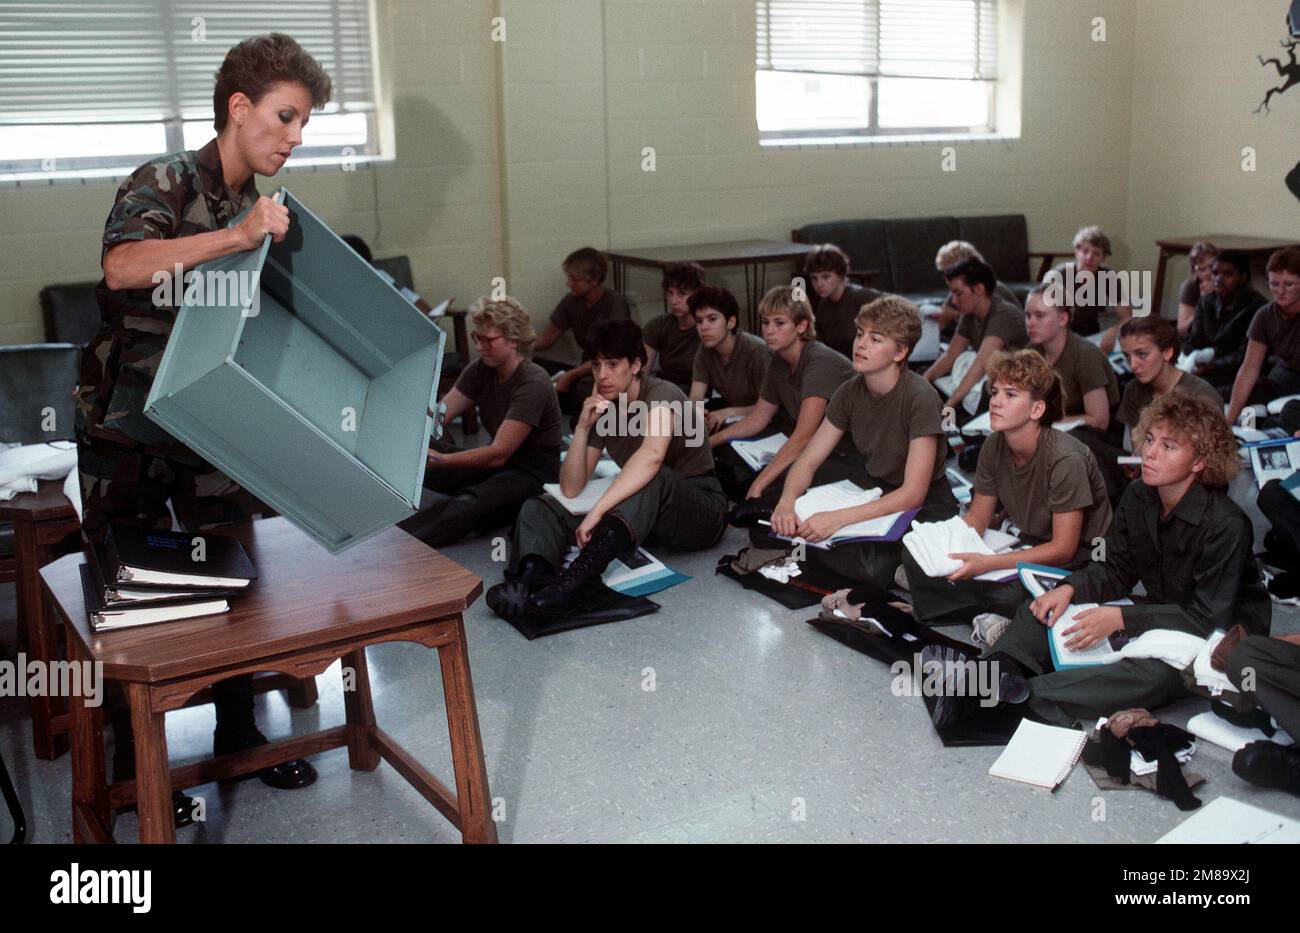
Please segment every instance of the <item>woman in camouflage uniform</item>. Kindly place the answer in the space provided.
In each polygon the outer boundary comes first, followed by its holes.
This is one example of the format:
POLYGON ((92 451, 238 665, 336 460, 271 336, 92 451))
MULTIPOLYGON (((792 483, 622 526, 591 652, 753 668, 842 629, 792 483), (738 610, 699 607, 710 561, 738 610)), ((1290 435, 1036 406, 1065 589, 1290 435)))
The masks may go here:
MULTIPOLYGON (((166 529, 175 521, 187 531, 272 513, 267 506, 144 416, 144 404, 178 311, 169 296, 184 294, 179 282, 171 289, 158 288, 161 277, 225 255, 256 248, 269 233, 277 242, 289 231, 288 209, 257 192, 252 176, 277 174, 301 139, 311 111, 330 99, 331 81, 320 65, 289 36, 274 34, 249 39, 230 49, 216 77, 214 100, 216 138, 200 149, 162 156, 143 165, 120 185, 102 237, 103 277, 96 290, 103 317, 100 330, 83 355, 76 423, 85 536, 98 538, 110 522, 166 529), (229 223, 246 209, 247 215, 235 226, 229 223)), ((224 754, 266 743, 254 721, 251 675, 244 675, 213 686, 216 708, 215 754, 224 754)), ((110 710, 117 739, 113 770, 119 780, 133 771, 129 718, 120 698, 110 710)), ((261 771, 263 781, 279 788, 303 787, 315 781, 315 769, 303 760, 261 771)), ((190 822, 191 802, 176 792, 178 826, 190 822)))

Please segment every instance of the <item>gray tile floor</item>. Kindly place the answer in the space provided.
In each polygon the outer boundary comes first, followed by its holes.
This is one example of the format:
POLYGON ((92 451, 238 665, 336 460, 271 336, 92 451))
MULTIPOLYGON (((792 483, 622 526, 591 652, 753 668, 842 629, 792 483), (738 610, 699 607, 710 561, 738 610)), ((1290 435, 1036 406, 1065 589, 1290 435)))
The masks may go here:
MULTIPOLYGON (((1098 791, 1082 767, 1054 794, 988 776, 998 748, 944 749, 934 734, 920 698, 892 696, 888 668, 816 632, 804 622, 813 611, 791 611, 712 574, 717 552, 665 556, 673 567, 695 579, 653 597, 663 608, 650 617, 528 641, 477 601, 465 618, 488 771, 502 841, 999 842, 1151 842, 1184 818, 1173 804, 1142 791, 1098 791)), ((373 773, 350 772, 343 749, 315 758, 321 779, 309 790, 279 793, 255 781, 193 789, 205 802, 206 822, 179 832, 178 842, 455 842, 456 832, 386 764, 373 773)), ((368 651, 379 722, 448 783, 451 770, 440 678, 434 654, 417 645, 384 645, 368 651)), ((0 699, 0 746, 28 811, 34 842, 69 841, 69 758, 48 762, 33 759, 25 700, 0 699)), ((279 694, 259 698, 259 723, 271 737, 305 733, 344 721, 337 665, 320 677, 320 704, 311 710, 291 710, 279 694)), ((1231 775, 1229 753, 1202 743, 1194 768, 1209 779, 1198 793, 1205 802, 1223 794, 1300 818, 1300 798, 1252 788, 1231 775)), ((166 721, 173 763, 210 753, 211 707, 170 713, 166 721)), ((446 553, 493 584, 501 577, 488 539, 450 547, 446 553)), ((0 658, 15 651, 12 585, 0 587, 0 658)), ((1181 724, 1206 704, 1188 700, 1163 711, 1162 718, 1181 724)), ((1275 608, 1275 632, 1300 630, 1300 611, 1275 608)), ((118 839, 135 840, 135 817, 119 818, 118 839)), ((745 544, 741 531, 731 530, 722 546, 732 552, 745 544)))

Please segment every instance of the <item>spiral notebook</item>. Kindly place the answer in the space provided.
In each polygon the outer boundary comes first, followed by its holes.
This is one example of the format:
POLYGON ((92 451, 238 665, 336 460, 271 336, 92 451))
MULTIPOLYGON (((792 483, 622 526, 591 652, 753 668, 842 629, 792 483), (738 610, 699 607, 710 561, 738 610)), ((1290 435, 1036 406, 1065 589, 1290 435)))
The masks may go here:
POLYGON ((1083 731, 1041 724, 1027 719, 1022 721, 1003 752, 989 769, 990 775, 1055 790, 1067 778, 1077 762, 1087 742, 1087 735, 1083 731))

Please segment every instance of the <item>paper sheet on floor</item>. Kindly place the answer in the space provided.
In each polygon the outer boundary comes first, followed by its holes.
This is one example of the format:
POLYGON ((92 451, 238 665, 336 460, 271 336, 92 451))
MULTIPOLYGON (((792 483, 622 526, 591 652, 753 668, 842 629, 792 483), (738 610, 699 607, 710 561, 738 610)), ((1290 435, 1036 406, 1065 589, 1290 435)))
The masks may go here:
POLYGON ((1199 809, 1185 821, 1157 840, 1157 844, 1300 844, 1300 822, 1227 797, 1219 797, 1199 809))

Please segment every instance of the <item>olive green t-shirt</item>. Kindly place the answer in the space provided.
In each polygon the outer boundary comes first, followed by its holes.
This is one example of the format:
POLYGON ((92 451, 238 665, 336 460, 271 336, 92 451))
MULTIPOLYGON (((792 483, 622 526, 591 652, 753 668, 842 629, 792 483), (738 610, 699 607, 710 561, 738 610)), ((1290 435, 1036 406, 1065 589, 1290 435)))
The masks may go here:
POLYGON ((852 348, 856 333, 856 319, 861 307, 883 295, 878 290, 847 283, 840 299, 836 301, 825 298, 819 300, 814 313, 817 338, 831 348, 848 358, 852 357, 852 348))
POLYGON ((568 294, 560 300, 550 316, 549 323, 561 330, 571 330, 573 338, 577 343, 580 353, 584 350, 590 329, 595 325, 615 320, 625 320, 631 317, 626 298, 621 294, 605 289, 600 299, 589 307, 583 299, 568 294))
POLYGON ((1023 309, 994 294, 988 314, 982 322, 974 313, 963 314, 957 323, 956 334, 964 337, 970 342, 970 349, 979 350, 986 335, 1002 338, 1006 350, 1019 349, 1029 344, 1023 309))
POLYGON ((924 378, 905 368, 893 389, 882 396, 872 396, 861 376, 845 381, 836 391, 826 411, 826 419, 835 427, 849 434, 857 451, 865 457, 864 465, 871 478, 895 488, 903 484, 910 442, 918 437, 936 436, 938 440, 931 482, 947 487, 945 465, 948 449, 941 413, 942 404, 937 390, 924 378))
POLYGON ((511 376, 503 382, 499 381, 494 370, 477 359, 465 367, 455 383, 455 389, 476 402, 479 412, 488 431, 495 436, 504 421, 513 420, 525 423, 533 429, 508 462, 509 466, 534 473, 554 474, 558 475, 559 457, 562 441, 562 416, 554 385, 545 370, 530 360, 523 360, 511 376))
POLYGON ((765 342, 754 334, 736 332, 733 351, 725 364, 716 350, 699 345, 693 362, 692 381, 703 383, 719 393, 726 407, 743 407, 753 405, 758 398, 772 355, 765 342))
POLYGON ((1290 369, 1300 372, 1300 312, 1288 319, 1283 318, 1275 301, 1271 301, 1256 312, 1250 324, 1247 335, 1248 339, 1267 344, 1269 357, 1278 357, 1290 369))
MULTIPOLYGON (((1097 345, 1073 332, 1068 332, 1066 342, 1060 357, 1052 364, 1061 379, 1063 395, 1064 410, 1065 416, 1080 415, 1085 412, 1083 399, 1086 392, 1105 387, 1108 407, 1113 410, 1120 397, 1117 378, 1107 356, 1097 345)), ((1033 349, 1043 352, 1043 348, 1035 345, 1033 349)))
POLYGON ((692 326, 683 331, 678 325, 677 319, 672 314, 665 314, 657 317, 646 324, 643 330, 643 342, 656 351, 659 374, 688 393, 696 354, 700 347, 698 332, 692 321, 692 326))
POLYGON ((1052 514, 1083 509, 1084 517, 1077 560, 1086 560, 1093 540, 1104 535, 1111 523, 1112 511, 1104 482, 1093 453, 1080 440, 1053 428, 1043 428, 1035 455, 1021 467, 1015 464, 1002 432, 992 433, 980 450, 974 486, 975 493, 996 496, 1010 519, 1032 543, 1045 542, 1052 537, 1052 514))
POLYGON ((789 366, 780 356, 773 355, 759 394, 763 400, 777 405, 792 423, 797 421, 801 405, 807 397, 822 397, 829 401, 843 382, 854 374, 852 365, 846 357, 816 340, 804 343, 795 371, 791 373, 789 366))
POLYGON ((598 450, 607 449, 614 462, 621 468, 641 446, 648 428, 648 410, 659 404, 671 404, 673 413, 673 434, 662 464, 686 477, 708 474, 714 470, 714 462, 703 417, 703 403, 690 402, 680 389, 666 380, 653 376, 641 377, 641 389, 635 404, 623 396, 614 402, 609 415, 599 418, 588 434, 588 446, 598 450), (689 427, 696 433, 688 436, 685 411, 686 406, 693 406, 697 413, 691 416, 689 427), (614 426, 608 437, 601 432, 606 423, 614 426), (637 408, 646 414, 636 419, 637 408))
MULTIPOLYGON (((1143 384, 1135 378, 1126 385, 1116 415, 1117 420, 1130 428, 1136 427, 1144 410, 1156 398, 1153 386, 1143 384)), ((1217 408, 1222 408, 1224 400, 1210 384, 1200 377, 1184 371, 1171 391, 1181 391, 1204 398, 1214 403, 1217 408)))

